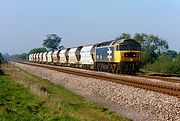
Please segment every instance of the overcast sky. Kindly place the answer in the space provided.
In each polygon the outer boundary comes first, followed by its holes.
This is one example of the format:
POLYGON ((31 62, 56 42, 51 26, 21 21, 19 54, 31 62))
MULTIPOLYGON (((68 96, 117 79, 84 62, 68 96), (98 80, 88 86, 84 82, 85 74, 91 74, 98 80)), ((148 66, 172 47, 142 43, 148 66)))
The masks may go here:
POLYGON ((127 32, 133 34, 140 32, 141 33, 155 34, 168 41, 171 50, 172 49, 180 52, 180 0, 0 0, 0 52, 4 53, 8 52, 10 54, 20 53, 27 52, 33 48, 42 47, 42 42, 44 38, 45 40, 47 34, 54 33, 62 37, 62 44, 66 47, 71 47, 81 45, 86 45, 113 39, 115 38, 123 32, 127 32))

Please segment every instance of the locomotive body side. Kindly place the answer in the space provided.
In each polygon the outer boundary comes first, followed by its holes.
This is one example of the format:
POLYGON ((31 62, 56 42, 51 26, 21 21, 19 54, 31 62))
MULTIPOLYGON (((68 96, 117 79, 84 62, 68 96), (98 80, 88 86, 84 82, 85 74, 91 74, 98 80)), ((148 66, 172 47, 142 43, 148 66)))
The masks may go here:
POLYGON ((114 46, 104 46, 106 47, 102 47, 96 48, 96 62, 114 62, 114 46))

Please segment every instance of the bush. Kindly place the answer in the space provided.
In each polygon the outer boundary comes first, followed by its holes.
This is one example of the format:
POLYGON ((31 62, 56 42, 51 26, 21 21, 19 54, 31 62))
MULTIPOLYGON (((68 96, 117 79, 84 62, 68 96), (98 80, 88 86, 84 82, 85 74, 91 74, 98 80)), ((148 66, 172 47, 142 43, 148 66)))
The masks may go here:
POLYGON ((4 75, 4 73, 1 69, 1 64, 2 64, 4 59, 3 58, 1 52, 0 54, 0 75, 4 75))
POLYGON ((164 54, 160 56, 159 57, 153 64, 149 64, 144 68, 147 70, 161 73, 166 74, 174 74, 179 75, 180 73, 180 59, 179 57, 173 58, 169 57, 171 56, 164 54))
POLYGON ((0 65, 1 65, 4 59, 3 58, 1 52, 0 54, 0 65))

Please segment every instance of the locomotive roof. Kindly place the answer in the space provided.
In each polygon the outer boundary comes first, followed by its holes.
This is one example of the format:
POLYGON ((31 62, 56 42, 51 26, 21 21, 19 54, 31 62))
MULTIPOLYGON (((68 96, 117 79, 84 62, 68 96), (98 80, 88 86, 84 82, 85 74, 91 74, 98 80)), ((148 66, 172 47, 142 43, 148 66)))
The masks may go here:
POLYGON ((98 47, 106 46, 113 45, 115 41, 116 40, 110 40, 112 41, 108 41, 96 44, 95 46, 98 47))
POLYGON ((109 46, 116 44, 114 43, 118 43, 122 45, 132 44, 130 45, 140 44, 133 39, 121 39, 119 40, 113 40, 100 43, 99 43, 94 46, 98 47, 109 46))
MULTIPOLYGON (((137 42, 133 39, 127 39, 120 43, 122 45, 128 45, 126 44, 134 45, 141 44, 137 42)), ((117 40, 117 42, 118 42, 118 41, 117 40)))

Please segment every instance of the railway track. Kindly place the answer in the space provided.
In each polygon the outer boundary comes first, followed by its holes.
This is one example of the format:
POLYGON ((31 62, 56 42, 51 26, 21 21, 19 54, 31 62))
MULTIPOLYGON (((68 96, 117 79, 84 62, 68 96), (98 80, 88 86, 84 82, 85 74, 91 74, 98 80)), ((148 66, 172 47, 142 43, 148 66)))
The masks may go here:
MULTIPOLYGON (((179 99, 180 97, 180 87, 176 87, 168 85, 160 84, 155 83, 151 82, 137 80, 123 79, 119 77, 113 76, 103 75, 99 73, 90 73, 86 71, 74 70, 73 69, 71 70, 64 68, 58 67, 60 66, 56 66, 41 64, 25 62, 16 61, 16 62, 33 66, 39 67, 46 68, 60 72, 76 75, 81 76, 92 78, 104 80, 120 84, 122 84, 139 88, 144 89, 151 90, 149 91, 154 91, 165 94, 178 97, 179 99)), ((146 77, 144 78, 148 78, 150 77, 146 77)))
POLYGON ((180 83, 180 78, 178 79, 165 77, 155 76, 148 76, 138 75, 138 77, 141 77, 149 79, 156 79, 164 81, 176 83, 180 83))

